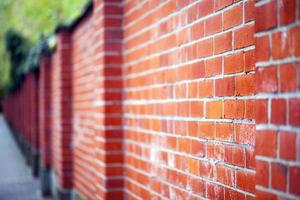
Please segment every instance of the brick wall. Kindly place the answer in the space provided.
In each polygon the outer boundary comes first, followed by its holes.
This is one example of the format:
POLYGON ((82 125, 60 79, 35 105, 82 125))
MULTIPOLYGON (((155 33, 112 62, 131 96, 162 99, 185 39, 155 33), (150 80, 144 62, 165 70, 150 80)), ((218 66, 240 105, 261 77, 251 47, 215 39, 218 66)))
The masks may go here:
POLYGON ((300 32, 299 20, 300 18, 299 1, 289 0, 280 0, 278 1, 267 1, 257 2, 255 6, 256 58, 256 130, 256 178, 257 190, 256 194, 259 199, 273 199, 280 198, 295 199, 299 198, 300 192, 300 167, 299 163, 300 147, 299 139, 300 111, 299 85, 300 81, 300 67, 299 62, 300 50, 299 46, 300 32))
POLYGON ((75 189, 80 195, 90 199, 119 199, 122 197, 123 181, 123 173, 122 164, 123 160, 122 143, 122 105, 121 101, 122 97, 121 60, 122 62, 121 46, 122 39, 121 22, 122 8, 119 1, 94 1, 93 10, 74 30, 72 37, 73 51, 72 50, 73 80, 73 127, 74 135, 73 139, 74 149, 74 178, 75 189))
POLYGON ((74 30, 74 34, 72 36, 72 42, 73 46, 72 50, 73 86, 73 132, 74 162, 74 188, 81 194, 92 199, 92 195, 96 193, 96 180, 95 175, 96 171, 95 167, 96 153, 94 148, 96 148, 96 133, 95 126, 96 120, 94 119, 97 112, 94 105, 96 97, 95 88, 96 90, 96 76, 92 58, 94 54, 93 45, 93 26, 91 16, 90 16, 74 30))
POLYGON ((72 46, 69 31, 61 30, 57 35, 57 47, 51 59, 51 75, 52 79, 51 84, 51 115, 52 119, 51 129, 52 161, 56 180, 57 187, 63 191, 72 188, 73 184, 73 167, 72 162, 73 162, 71 138, 72 136, 72 91, 71 54, 72 46))
MULTIPOLYGON (((300 2, 296 0, 200 0, 196 1, 184 0, 95 0, 90 3, 82 16, 71 25, 57 29, 57 49, 50 57, 42 57, 40 70, 39 91, 40 150, 44 164, 52 167, 61 190, 72 189, 77 195, 86 199, 272 199, 282 198, 293 199, 300 198, 299 124, 300 112, 299 99, 300 77, 299 72, 300 2)), ((5 115, 25 137, 34 138, 25 127, 26 114, 32 112, 22 104, 16 104, 32 87, 25 81, 21 89, 4 100, 5 115)), ((32 110, 38 109, 33 105, 32 110)))
POLYGON ((39 124, 38 115, 38 80, 38 73, 34 72, 31 72, 24 78, 23 83, 18 90, 11 95, 6 97, 3 102, 3 111, 9 124, 10 124, 20 145, 24 152, 26 159, 28 163, 32 164, 33 168, 33 175, 37 176, 37 169, 38 164, 35 156, 38 156, 39 148, 39 142, 38 128, 39 124))
POLYGON ((144 199, 166 197, 171 199, 206 198, 212 199, 233 198, 242 199, 254 197, 255 193, 255 174, 254 155, 255 135, 254 110, 254 23, 252 13, 254 6, 252 1, 197 1, 193 2, 183 1, 166 1, 162 3, 154 0, 137 3, 126 1, 124 5, 124 89, 125 153, 126 179, 125 196, 132 198, 140 197, 144 199))
POLYGON ((39 127, 40 149, 39 154, 40 152, 40 161, 41 183, 42 195, 50 195, 51 193, 50 183, 51 183, 50 179, 50 175, 52 159, 51 154, 52 156, 51 146, 52 126, 52 120, 51 116, 52 112, 51 105, 51 80, 52 82, 51 75, 51 59, 49 55, 46 54, 41 56, 40 62, 39 75, 39 116, 39 127))
POLYGON ((41 59, 39 77, 39 120, 40 124, 39 126, 40 146, 41 162, 43 166, 47 167, 46 168, 51 166, 51 111, 51 75, 50 70, 51 62, 50 58, 46 55, 45 55, 41 57, 41 59))

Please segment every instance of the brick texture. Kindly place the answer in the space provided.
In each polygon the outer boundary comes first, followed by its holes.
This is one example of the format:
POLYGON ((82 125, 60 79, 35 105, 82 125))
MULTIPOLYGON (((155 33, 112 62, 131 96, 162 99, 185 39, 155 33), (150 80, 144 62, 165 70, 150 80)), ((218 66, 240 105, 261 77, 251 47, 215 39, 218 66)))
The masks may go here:
POLYGON ((52 112, 51 107, 51 72, 50 74, 51 59, 46 55, 45 55, 41 57, 39 72, 39 123, 39 130, 40 144, 41 164, 46 168, 50 168, 52 159, 51 158, 52 151, 51 150, 51 123, 52 125, 51 120, 52 120, 51 115, 52 112))
POLYGON ((256 191, 258 199, 274 199, 278 198, 289 199, 295 199, 299 198, 299 190, 294 186, 298 184, 299 176, 296 171, 300 169, 299 159, 299 87, 297 86, 299 66, 299 40, 295 39, 299 37, 299 17, 295 18, 300 14, 297 8, 299 1, 272 0, 268 1, 257 2, 255 6, 256 40, 256 77, 256 96, 260 108, 257 112, 256 119, 256 163, 257 169, 256 191))
POLYGON ((51 118, 52 116, 51 125, 51 139, 52 159, 53 169, 57 177, 57 185, 62 189, 68 189, 73 187, 73 167, 72 146, 71 142, 72 134, 72 91, 71 54, 72 45, 69 32, 63 30, 57 34, 58 43, 55 51, 51 58, 51 90, 51 111, 52 109, 51 118))
POLYGON ((300 102, 299 96, 300 80, 299 70, 300 2, 296 0, 199 0, 195 1, 185 0, 141 0, 94 0, 92 9, 75 25, 57 30, 57 48, 51 56, 42 56, 39 74, 39 104, 26 107, 19 103, 21 98, 28 98, 28 102, 32 102, 32 93, 38 89, 29 83, 31 75, 27 76, 20 90, 7 97, 3 102, 4 112, 7 118, 26 140, 37 141, 44 165, 49 165, 54 169, 60 188, 71 189, 85 199, 293 199, 300 198, 299 186, 300 174, 299 148, 300 102), (26 128, 26 123, 39 124, 39 140, 35 137, 36 131, 26 128), (39 109, 39 117, 36 122, 34 115, 29 119, 25 115, 39 109))

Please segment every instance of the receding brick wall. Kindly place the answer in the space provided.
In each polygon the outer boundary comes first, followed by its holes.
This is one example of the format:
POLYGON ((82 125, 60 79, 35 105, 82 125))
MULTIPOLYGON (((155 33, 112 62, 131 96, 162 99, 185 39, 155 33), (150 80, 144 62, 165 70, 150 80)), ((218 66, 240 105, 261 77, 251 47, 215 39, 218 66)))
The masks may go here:
MULTIPOLYGON (((89 199, 252 199, 300 198, 299 187, 300 174, 299 147, 300 102, 299 98, 300 78, 299 72, 300 4, 299 0, 264 0, 260 1, 244 0, 203 0, 199 1, 183 0, 94 0, 92 7, 72 26, 59 29, 57 33, 58 42, 56 52, 49 58, 43 57, 40 70, 39 95, 41 152, 44 162, 52 165, 61 189, 74 189, 79 196, 89 199)), ((4 113, 16 128, 22 120, 15 112, 27 113, 32 112, 21 106, 14 106, 29 88, 26 81, 20 91, 7 97, 4 102, 4 113)), ((19 128, 26 138, 27 129, 19 128)))
POLYGON ((28 162, 32 162, 31 151, 38 152, 39 150, 39 139, 38 128, 39 124, 38 115, 38 86, 39 84, 38 73, 34 72, 30 72, 24 79, 23 83, 18 90, 11 95, 6 98, 3 103, 4 112, 7 120, 14 129, 15 133, 19 133, 19 139, 23 141, 22 149, 24 149, 28 159, 28 162))

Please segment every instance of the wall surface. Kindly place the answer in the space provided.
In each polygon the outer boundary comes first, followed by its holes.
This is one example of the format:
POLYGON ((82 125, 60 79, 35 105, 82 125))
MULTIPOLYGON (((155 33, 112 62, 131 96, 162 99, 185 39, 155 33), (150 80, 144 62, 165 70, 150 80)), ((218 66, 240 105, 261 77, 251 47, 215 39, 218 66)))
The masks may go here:
POLYGON ((51 75, 52 78, 51 83, 51 107, 52 111, 51 116, 53 120, 51 120, 51 136, 53 173, 55 173, 55 177, 54 181, 59 189, 61 190, 57 195, 69 195, 67 190, 73 188, 73 171, 72 138, 72 90, 71 55, 72 47, 70 35, 67 31, 61 31, 57 36, 58 43, 55 51, 52 57, 51 75))
POLYGON ((279 197, 290 199, 295 199, 299 198, 300 192, 300 137, 299 133, 300 117, 300 100, 299 96, 300 70, 299 60, 300 52, 300 28, 299 24, 300 14, 299 10, 300 6, 299 1, 283 0, 277 1, 270 1, 263 4, 257 2, 255 7, 256 13, 255 17, 256 47, 256 107, 257 116, 256 117, 256 171, 257 197, 261 199, 275 199, 279 197))
POLYGON ((11 124, 22 136, 39 150, 44 168, 52 169, 60 194, 71 199, 71 192, 84 199, 293 199, 300 198, 300 137, 299 132, 300 120, 300 57, 300 0, 196 0, 94 0, 83 15, 71 26, 57 29, 57 50, 49 57, 44 55, 41 60, 38 88, 31 84, 31 75, 27 76, 20 90, 4 99, 4 113, 11 124), (39 89, 39 105, 24 106, 20 98, 26 98, 26 102, 32 102, 32 94, 39 89), (39 120, 27 115, 39 109, 39 120), (39 134, 31 127, 28 123, 39 127, 39 134))
POLYGON ((40 69, 39 74, 39 123, 40 121, 39 128, 40 144, 41 162, 44 167, 50 167, 51 165, 51 110, 51 75, 50 71, 51 61, 49 57, 45 55, 41 57, 40 69))
POLYGON ((93 36, 94 31, 91 16, 77 27, 72 36, 72 42, 73 46, 72 50, 73 92, 73 132, 74 162, 74 187, 79 193, 90 198, 96 193, 95 163, 96 157, 96 150, 95 152, 96 144, 96 136, 95 123, 96 125, 95 115, 97 112, 94 102, 96 101, 96 94, 95 79, 96 81, 95 67, 92 60, 94 53, 92 46, 94 41, 93 36))
POLYGON ((41 56, 39 72, 39 92, 38 90, 39 96, 39 127, 40 149, 39 154, 40 152, 40 169, 42 188, 41 186, 43 195, 50 195, 50 175, 52 159, 51 143, 52 129, 52 120, 51 116, 52 112, 51 105, 51 80, 52 82, 51 75, 51 59, 48 54, 41 56))

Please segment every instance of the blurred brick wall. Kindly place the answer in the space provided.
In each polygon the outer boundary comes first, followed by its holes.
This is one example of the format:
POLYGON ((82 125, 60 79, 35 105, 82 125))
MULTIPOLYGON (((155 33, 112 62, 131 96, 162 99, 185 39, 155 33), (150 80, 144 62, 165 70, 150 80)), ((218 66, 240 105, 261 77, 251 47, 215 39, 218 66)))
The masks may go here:
MULTIPOLYGON (((264 0, 260 1, 244 0, 203 0, 199 1, 183 0, 94 0, 92 10, 74 27, 68 30, 61 29, 58 33, 58 44, 55 52, 48 61, 43 58, 40 70, 40 131, 42 155, 49 155, 61 187, 72 188, 81 196, 87 199, 236 199, 255 199, 300 198, 299 124, 300 114, 299 96, 300 78, 299 72, 300 2, 296 0, 264 0), (50 118, 45 117, 45 113, 51 113, 50 118)), ((5 99, 4 108, 7 118, 26 135, 28 131, 21 122, 26 118, 14 113, 29 113, 22 105, 14 106, 28 89, 23 89, 5 99)))
POLYGON ((18 90, 11 95, 6 97, 3 102, 3 111, 9 124, 13 127, 14 131, 17 135, 19 140, 23 142, 23 146, 22 147, 26 154, 28 154, 28 162, 31 162, 30 153, 32 151, 39 151, 39 138, 38 129, 39 125, 38 114, 38 88, 39 82, 38 73, 34 72, 30 72, 24 79, 23 83, 18 90))
POLYGON ((255 28, 256 42, 256 111, 256 170, 257 174, 256 178, 257 190, 256 194, 259 199, 278 199, 276 198, 297 199, 300 195, 300 140, 299 130, 300 120, 300 99, 299 95, 300 79, 300 28, 299 24, 300 16, 300 1, 288 0, 281 0, 277 1, 267 1, 257 2, 255 6, 255 20, 256 24, 255 28))
POLYGON ((52 110, 51 117, 52 117, 51 124, 51 137, 52 163, 57 180, 58 187, 62 189, 70 189, 73 185, 73 161, 71 137, 72 137, 72 78, 71 52, 72 46, 69 32, 63 30, 57 34, 57 45, 56 50, 52 56, 51 65, 51 112, 52 110))
POLYGON ((94 193, 96 195, 96 179, 95 175, 96 171, 95 166, 96 155, 95 151, 96 145, 96 132, 95 127, 96 123, 95 116, 99 112, 94 105, 96 97, 96 79, 97 75, 95 72, 95 67, 93 64, 93 59, 94 51, 92 47, 94 42, 93 37, 93 33, 94 31, 91 16, 89 16, 86 20, 77 27, 72 35, 72 42, 73 46, 72 51, 72 66, 73 78, 72 82, 73 88, 73 134, 74 160, 74 188, 81 194, 92 199, 94 193))
POLYGON ((39 129, 40 143, 41 165, 47 168, 51 166, 51 111, 52 113, 51 106, 51 67, 50 69, 51 64, 51 60, 48 55, 44 55, 41 57, 41 61, 39 70, 39 123, 40 121, 39 129))

